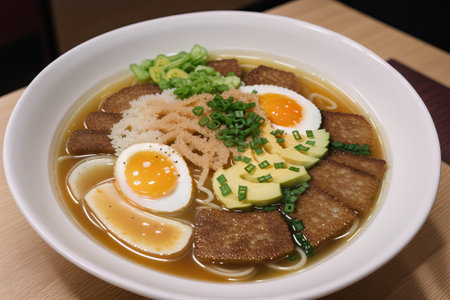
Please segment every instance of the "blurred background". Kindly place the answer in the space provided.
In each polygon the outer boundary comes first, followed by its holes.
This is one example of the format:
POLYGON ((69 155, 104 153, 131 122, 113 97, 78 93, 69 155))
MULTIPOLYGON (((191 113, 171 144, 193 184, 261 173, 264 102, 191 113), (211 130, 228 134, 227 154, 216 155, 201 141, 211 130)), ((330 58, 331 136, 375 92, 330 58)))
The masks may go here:
MULTIPOLYGON (((283 0, 226 0, 222 1, 200 0, 167 0, 163 1, 139 0, 1 0, 0 8, 0 95, 10 92, 27 85, 43 68, 60 55, 77 45, 97 35, 122 26, 153 18, 182 13, 209 10, 232 10, 263 11, 289 1, 283 0)), ((339 0, 343 3, 427 42, 448 52, 450 48, 450 23, 444 5, 446 1, 428 0, 425 6, 423 1, 389 0, 368 1, 364 0, 339 0)))

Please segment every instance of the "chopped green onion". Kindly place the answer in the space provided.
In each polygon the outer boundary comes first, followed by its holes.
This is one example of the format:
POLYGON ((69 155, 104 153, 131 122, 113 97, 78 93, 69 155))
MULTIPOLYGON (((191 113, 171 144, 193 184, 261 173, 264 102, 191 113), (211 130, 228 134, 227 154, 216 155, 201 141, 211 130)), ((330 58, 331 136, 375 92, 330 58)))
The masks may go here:
POLYGON ((303 151, 307 151, 311 148, 305 146, 301 144, 297 144, 299 145, 294 146, 295 149, 300 152, 303 151))
POLYGON ((254 91, 253 89, 251 93, 253 94, 257 94, 258 93, 254 88, 254 91))
POLYGON ((280 169, 285 168, 285 166, 284 162, 278 162, 274 163, 275 170, 276 169, 280 169))
POLYGON ((312 130, 306 130, 306 134, 308 138, 314 138, 314 135, 312 130))
POLYGON ((291 195, 288 200, 289 203, 295 203, 295 202, 297 199, 297 197, 293 195, 291 195))
POLYGON ((343 151, 350 152, 356 155, 367 156, 367 155, 371 155, 371 151, 369 149, 369 145, 365 144, 362 146, 358 144, 345 144, 341 142, 332 142, 331 145, 334 148, 343 151))
POLYGON ((193 111, 194 115, 199 116, 203 113, 204 109, 203 107, 199 106, 195 106, 192 111, 193 111))
POLYGON ((224 183, 226 184, 221 185, 220 188, 222 195, 224 196, 228 195, 231 191, 230 186, 229 188, 228 184, 224 183))
POLYGON ((242 156, 241 155, 237 155, 235 156, 234 157, 234 161, 241 161, 242 160, 242 156))
POLYGON ((238 110, 240 111, 235 111, 235 116, 239 118, 242 117, 243 117, 244 113, 242 110, 238 110))
POLYGON ((199 125, 203 127, 203 126, 207 125, 210 121, 208 117, 204 116, 198 121, 198 123, 199 125))
POLYGON ((227 180, 225 176, 224 175, 223 173, 222 175, 221 175, 216 178, 218 182, 222 185, 222 184, 226 183, 227 180))
POLYGON ((270 174, 266 174, 268 175, 262 175, 264 176, 257 177, 258 182, 262 183, 263 182, 268 181, 273 178, 272 177, 270 174))
POLYGON ((216 129, 221 125, 220 121, 216 120, 213 119, 207 126, 209 129, 214 130, 216 129))
POLYGON ((297 256, 295 255, 289 255, 288 257, 289 261, 295 261, 297 258, 297 256))
POLYGON ((284 138, 277 138, 276 141, 278 143, 284 143, 285 139, 284 141, 284 138))
POLYGON ((294 212, 295 206, 295 204, 291 203, 286 203, 285 206, 284 211, 288 213, 290 213, 294 212))
POLYGON ((259 155, 263 153, 263 150, 259 147, 255 149, 254 148, 256 155, 259 155))
POLYGON ((256 167, 254 166, 256 165, 250 164, 249 164, 244 168, 246 172, 250 174, 256 167))
POLYGON ((291 167, 290 165, 289 170, 296 172, 299 172, 300 170, 300 168, 292 166, 291 167))
POLYGON ((315 145, 315 141, 311 140, 307 140, 309 141, 306 141, 306 144, 314 146, 315 145))
POLYGON ((242 160, 246 163, 247 163, 247 164, 251 162, 252 159, 248 157, 244 156, 242 160))
POLYGON ((247 195, 247 186, 245 186, 239 185, 238 190, 238 200, 241 201, 245 199, 246 199, 247 195))
POLYGON ((264 161, 258 164, 258 166, 261 168, 259 169, 263 169, 271 165, 270 164, 267 160, 264 160, 264 161))
POLYGON ((292 133, 296 141, 297 140, 301 140, 301 136, 298 130, 294 130, 292 133))
POLYGON ((277 206, 271 205, 267 206, 264 206, 263 209, 265 211, 269 211, 276 210, 277 208, 277 206))

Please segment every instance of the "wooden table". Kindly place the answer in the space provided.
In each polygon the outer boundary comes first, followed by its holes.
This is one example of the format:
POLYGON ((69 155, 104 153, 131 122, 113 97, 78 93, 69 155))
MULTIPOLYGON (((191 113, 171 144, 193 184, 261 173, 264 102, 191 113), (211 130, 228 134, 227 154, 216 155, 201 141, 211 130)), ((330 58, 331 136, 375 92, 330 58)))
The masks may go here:
MULTIPOLYGON (((141 297, 111 285, 85 272, 63 258, 53 250, 33 231, 19 211, 11 196, 1 167, 0 177, 0 299, 14 299, 33 298, 37 299, 56 298, 78 298, 97 299, 101 298, 128 299, 137 299, 141 297)), ((450 187, 450 166, 443 161, 439 189, 435 204, 427 221, 414 239, 394 259, 364 279, 344 289, 326 297, 326 299, 347 299, 351 298, 380 299, 449 299, 449 258, 450 231, 449 227, 450 187)), ((387 60, 392 58, 440 83, 446 87, 450 86, 450 57, 447 53, 336 2, 327 0, 304 0, 291 2, 268 11, 268 13, 292 17, 322 26, 347 36, 357 41, 387 60)), ((2 141, 9 116, 23 89, 0 98, 0 132, 2 141)))

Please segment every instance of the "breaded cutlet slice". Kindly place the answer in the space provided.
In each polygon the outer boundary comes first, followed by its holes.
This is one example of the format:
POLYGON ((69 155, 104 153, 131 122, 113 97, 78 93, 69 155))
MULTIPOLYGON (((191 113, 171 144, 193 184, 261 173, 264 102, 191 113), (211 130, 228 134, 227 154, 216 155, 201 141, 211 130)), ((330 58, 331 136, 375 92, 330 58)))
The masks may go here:
POLYGON ((321 110, 322 118, 322 127, 326 129, 330 134, 331 141, 340 142, 347 144, 358 144, 362 145, 367 144, 371 145, 374 141, 374 137, 371 125, 363 116, 349 113, 335 112, 321 110))
POLYGON ((114 148, 112 147, 110 138, 108 137, 109 131, 105 130, 99 130, 85 129, 83 130, 75 130, 71 135, 68 140, 67 144, 67 148, 70 154, 75 155, 92 154, 105 153, 110 154, 114 153, 114 148))
POLYGON ((337 199, 323 190, 313 185, 308 188, 308 190, 298 197, 296 204, 294 213, 290 214, 293 218, 302 220, 303 224, 305 228, 302 232, 310 243, 312 247, 317 247, 330 239, 335 237, 339 234, 351 224, 355 218, 356 213, 343 204, 337 199))
POLYGON ((121 113, 126 109, 130 108, 129 102, 143 95, 153 94, 157 94, 162 92, 158 85, 152 84, 141 84, 124 88, 106 98, 101 105, 100 109, 106 112, 117 113, 121 113))
POLYGON ((378 185, 378 181, 375 176, 368 173, 328 159, 325 159, 309 171, 312 178, 312 183, 332 195, 337 198, 350 208, 362 213, 368 212, 372 205, 372 201, 378 185))
POLYGON ((332 150, 327 158, 327 159, 332 160, 336 162, 341 163, 346 165, 366 172, 375 176, 379 180, 382 178, 386 169, 386 162, 385 160, 362 156, 353 154, 353 153, 335 150, 332 150))
POLYGON ((115 113, 111 113, 99 111, 95 112, 92 112, 87 115, 85 119, 85 124, 88 129, 97 130, 111 130, 114 124, 121 120, 122 116, 121 114, 115 113))
POLYGON ((281 86, 292 90, 298 93, 299 89, 299 80, 294 73, 285 71, 262 65, 260 65, 249 72, 244 76, 243 80, 246 85, 259 85, 263 84, 281 86))
POLYGON ((241 69, 237 59, 217 59, 219 60, 214 60, 207 63, 207 65, 213 68, 223 76, 227 76, 229 72, 233 72, 236 76, 240 77, 241 75, 241 69))
POLYGON ((228 264, 247 263, 262 263, 284 257, 294 250, 294 246, 290 231, 282 216, 277 211, 263 212, 265 211, 242 212, 238 212, 210 209, 200 209, 197 214, 194 231, 194 255, 201 263, 224 263, 228 264))

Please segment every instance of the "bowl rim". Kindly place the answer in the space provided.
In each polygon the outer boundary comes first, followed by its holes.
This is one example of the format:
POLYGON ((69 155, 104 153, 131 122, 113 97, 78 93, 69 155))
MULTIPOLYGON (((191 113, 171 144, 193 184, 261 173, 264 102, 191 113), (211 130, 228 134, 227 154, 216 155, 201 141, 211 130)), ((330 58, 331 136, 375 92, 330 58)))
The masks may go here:
MULTIPOLYGON (((206 11, 170 16, 142 22, 126 26, 106 33, 89 40, 75 47, 59 57, 45 68, 30 84, 20 98, 9 119, 4 139, 3 152, 5 176, 12 195, 22 213, 33 228, 53 249, 70 261, 88 272, 108 282, 139 294, 166 297, 182 296, 187 299, 199 299, 197 295, 191 298, 187 295, 174 294, 169 291, 153 288, 150 295, 148 291, 129 282, 119 280, 115 277, 98 270, 98 268, 83 260, 52 237, 42 229, 39 223, 28 209, 15 183, 14 167, 11 163, 11 158, 14 154, 12 146, 14 142, 13 135, 13 128, 20 118, 19 113, 33 89, 43 75, 52 71, 53 67, 74 53, 90 47, 97 42, 114 36, 141 26, 158 22, 169 22, 180 19, 206 16, 210 17, 213 15, 222 17, 232 15, 250 18, 258 18, 282 22, 294 23, 305 28, 330 35, 358 49, 380 64, 408 88, 410 93, 415 94, 415 100, 420 100, 419 96, 409 83, 390 65, 374 53, 358 43, 346 37, 322 27, 299 20, 286 17, 252 12, 220 11, 206 11)), ((358 269, 348 273, 333 282, 329 282, 326 290, 317 290, 301 296, 310 297, 317 297, 334 292, 355 282, 380 267, 397 254, 414 236, 426 220, 434 201, 428 199, 414 217, 415 223, 409 225, 398 239, 392 242, 380 256, 358 269)), ((435 170, 433 177, 434 186, 430 188, 429 198, 434 200, 438 188, 440 169, 440 148, 434 146, 432 155, 434 159, 433 163, 435 170)), ((417 103, 422 109, 424 119, 434 127, 432 120, 424 103, 421 101, 417 103)), ((439 146, 436 129, 430 138, 439 146)), ((281 298, 298 296, 296 294, 279 296, 281 298)))

